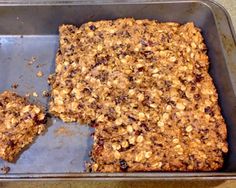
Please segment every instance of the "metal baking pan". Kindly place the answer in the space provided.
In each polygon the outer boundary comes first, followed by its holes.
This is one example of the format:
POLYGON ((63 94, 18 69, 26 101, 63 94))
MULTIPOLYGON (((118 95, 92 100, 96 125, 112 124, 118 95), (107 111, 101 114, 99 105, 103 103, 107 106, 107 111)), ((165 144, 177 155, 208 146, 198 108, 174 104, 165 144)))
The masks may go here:
POLYGON ((47 76, 54 71, 55 56, 58 46, 58 26, 64 23, 79 25, 88 21, 92 21, 104 19, 114 19, 122 17, 133 17, 137 19, 156 19, 162 22, 169 21, 174 21, 182 23, 193 21, 201 30, 208 48, 208 53, 211 63, 210 72, 219 93, 220 105, 227 124, 228 133, 229 153, 226 158, 225 165, 223 169, 217 172, 171 173, 159 172, 141 173, 84 173, 85 167, 84 162, 89 160, 89 152, 91 148, 92 142, 91 134, 93 130, 86 125, 66 124, 55 118, 49 119, 47 132, 43 135, 38 137, 34 143, 23 152, 15 163, 10 163, 0 160, 0 167, 9 166, 11 170, 7 175, 0 174, 0 180, 39 179, 94 179, 98 180, 111 179, 122 180, 149 179, 153 180, 158 179, 236 179, 236 77, 236 45, 235 36, 230 18, 224 8, 218 4, 212 1, 201 0, 177 1, 140 0, 100 1, 35 1, 30 3, 29 1, 6 1, 4 2, 0 0, 0 92, 11 88, 11 85, 15 83, 20 85, 14 90, 23 95, 27 93, 38 92, 37 101, 46 106, 48 99, 41 96, 42 91, 49 89, 47 83, 47 76), (42 69, 44 77, 38 78, 35 74, 42 69), (32 65, 28 65, 32 57, 36 58, 32 65))

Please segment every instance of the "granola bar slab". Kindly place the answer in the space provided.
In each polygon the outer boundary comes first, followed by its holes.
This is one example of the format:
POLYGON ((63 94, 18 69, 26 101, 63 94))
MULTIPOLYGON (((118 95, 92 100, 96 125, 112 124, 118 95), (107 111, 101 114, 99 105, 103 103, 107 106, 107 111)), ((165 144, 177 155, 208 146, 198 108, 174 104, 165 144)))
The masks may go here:
POLYGON ((192 23, 181 25, 177 23, 160 23, 156 21, 144 20, 136 20, 127 18, 110 21, 91 22, 84 24, 79 28, 69 25, 60 26, 60 47, 56 60, 56 71, 51 82, 52 87, 50 109, 52 113, 67 122, 76 121, 93 125, 95 129, 94 144, 92 152, 92 172, 145 171, 207 171, 216 170, 222 167, 224 153, 228 152, 226 126, 218 105, 218 97, 211 78, 208 73, 209 64, 205 45, 199 29, 192 23))
POLYGON ((15 93, 8 91, 6 91, 0 94, 0 157, 5 160, 9 161, 13 161, 23 148, 32 143, 35 137, 42 132, 45 128, 45 114, 42 109, 38 105, 30 104, 25 98, 20 96, 15 93))

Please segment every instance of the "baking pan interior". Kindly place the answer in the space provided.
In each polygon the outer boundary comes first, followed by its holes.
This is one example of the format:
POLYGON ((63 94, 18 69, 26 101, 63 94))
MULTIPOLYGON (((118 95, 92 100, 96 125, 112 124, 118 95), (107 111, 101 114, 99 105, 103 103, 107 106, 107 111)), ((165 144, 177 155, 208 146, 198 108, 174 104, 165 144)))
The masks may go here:
MULTIPOLYGON (((67 5, 37 5, 26 6, 22 5, 0 6, 0 92, 10 88, 13 83, 19 84, 18 88, 14 90, 21 94, 36 92, 38 93, 37 101, 46 106, 48 98, 43 98, 41 94, 43 90, 48 90, 47 78, 50 73, 54 72, 55 56, 58 46, 58 26, 62 24, 73 24, 80 26, 82 23, 104 19, 114 19, 124 17, 133 17, 137 19, 155 19, 161 22, 172 21, 183 23, 193 21, 201 30, 208 48, 208 54, 211 62, 210 69, 210 73, 218 90, 220 106, 227 124, 229 148, 229 153, 226 157, 225 167, 220 171, 236 172, 236 112, 235 108, 236 104, 235 98, 226 66, 226 61, 222 49, 214 17, 210 8, 204 4, 199 2, 189 2, 187 3, 155 3, 125 4, 67 5), (43 70, 44 76, 39 78, 35 75, 39 70, 43 70), (27 64, 32 57, 37 58, 32 66, 27 64)), ((34 143, 22 153, 16 162, 12 164, 0 160, 0 167, 4 166, 8 166, 12 169, 8 174, 23 174, 56 173, 83 172, 85 169, 84 161, 89 161, 89 153, 93 141, 90 134, 94 131, 86 125, 66 124, 56 118, 51 118, 48 123, 48 131, 43 135, 38 137, 34 143)))

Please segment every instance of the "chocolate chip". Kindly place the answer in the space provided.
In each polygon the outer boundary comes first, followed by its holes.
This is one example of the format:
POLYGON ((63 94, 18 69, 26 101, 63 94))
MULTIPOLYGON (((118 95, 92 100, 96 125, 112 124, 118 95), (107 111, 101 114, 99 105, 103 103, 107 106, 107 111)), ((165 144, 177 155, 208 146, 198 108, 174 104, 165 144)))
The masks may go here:
POLYGON ((181 98, 183 98, 187 99, 187 97, 184 91, 183 91, 179 89, 178 88, 178 92, 181 98))
POLYGON ((142 39, 140 42, 142 45, 146 47, 147 45, 148 47, 148 42, 142 39))
POLYGON ((141 130, 136 130, 135 133, 136 136, 138 136, 143 133, 142 132, 141 130))
POLYGON ((195 76, 195 81, 198 82, 202 81, 203 77, 201 75, 197 74, 195 76))
POLYGON ((12 140, 8 140, 10 141, 7 141, 7 145, 11 147, 14 147, 15 144, 14 143, 12 140))
POLYGON ((90 30, 95 31, 97 29, 96 26, 92 25, 89 26, 90 30))
POLYGON ((46 124, 47 122, 47 118, 45 118, 41 120, 40 121, 36 115, 34 118, 34 120, 36 123, 36 125, 46 124))
POLYGON ((127 37, 127 38, 131 37, 130 33, 127 31, 123 31, 122 34, 123 37, 127 37))
POLYGON ((79 103, 77 107, 79 109, 81 109, 85 106, 83 105, 85 104, 79 103))
POLYGON ((141 123, 140 127, 142 127, 145 131, 149 131, 150 130, 146 124, 145 123, 141 123))
POLYGON ((205 113, 209 114, 210 116, 214 116, 214 112, 213 112, 211 107, 207 106, 205 109, 205 113))
POLYGON ((109 73, 105 71, 101 71, 101 73, 95 77, 98 79, 102 82, 106 82, 104 81, 108 80, 109 73))
POLYGON ((120 163, 120 169, 123 171, 127 171, 128 167, 128 165, 126 161, 122 159, 118 162, 120 163))
POLYGON ((170 100, 166 102, 168 103, 167 104, 172 106, 176 106, 176 103, 174 101, 170 100))
POLYGON ((94 68, 98 66, 104 64, 102 65, 107 65, 108 60, 109 62, 110 56, 107 55, 106 57, 97 57, 96 55, 95 60, 95 64, 91 67, 94 68))
POLYGON ((128 116, 129 120, 133 121, 137 121, 136 120, 134 117, 130 116, 128 116))
POLYGON ((91 94, 92 90, 90 87, 85 87, 87 88, 84 88, 82 92, 87 94, 91 94))
POLYGON ((115 101, 116 103, 116 105, 121 103, 125 101, 126 99, 127 101, 127 96, 123 95, 116 97, 115 101))
POLYGON ((133 82, 133 80, 134 80, 132 76, 128 76, 128 80, 131 82, 133 82))
POLYGON ((141 67, 137 69, 139 73, 140 72, 143 72, 145 70, 144 67, 141 67))
POLYGON ((193 86, 192 85, 191 90, 192 92, 196 90, 197 89, 193 86))
POLYGON ((116 120, 116 113, 114 109, 115 108, 109 108, 109 112, 105 115, 108 117, 108 120, 112 121, 116 120))

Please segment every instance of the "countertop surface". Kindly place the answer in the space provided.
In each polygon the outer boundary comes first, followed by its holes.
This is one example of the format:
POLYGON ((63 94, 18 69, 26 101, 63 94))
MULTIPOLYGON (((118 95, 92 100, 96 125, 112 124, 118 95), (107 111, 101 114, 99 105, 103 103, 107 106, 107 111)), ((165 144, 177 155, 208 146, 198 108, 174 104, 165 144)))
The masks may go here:
MULTIPOLYGON (((20 182, 4 182, 0 183, 0 187, 11 188, 15 187, 24 188, 38 188, 42 187, 49 188, 72 188, 76 187, 81 188, 81 187, 88 188, 104 188, 108 187, 123 188, 129 187, 133 188, 137 188, 141 187, 150 188, 165 187, 170 188, 168 187, 183 188, 198 188, 196 187, 207 188, 213 187, 218 188, 235 188, 236 186, 236 181, 232 181, 230 180, 228 181, 197 181, 193 182, 187 181, 140 181, 136 182, 124 181, 102 181, 98 182, 94 181, 53 181, 41 182, 37 181, 27 182, 28 181, 20 182)), ((236 0, 216 0, 216 2, 218 2, 226 8, 230 15, 235 29, 236 27, 236 0)))

